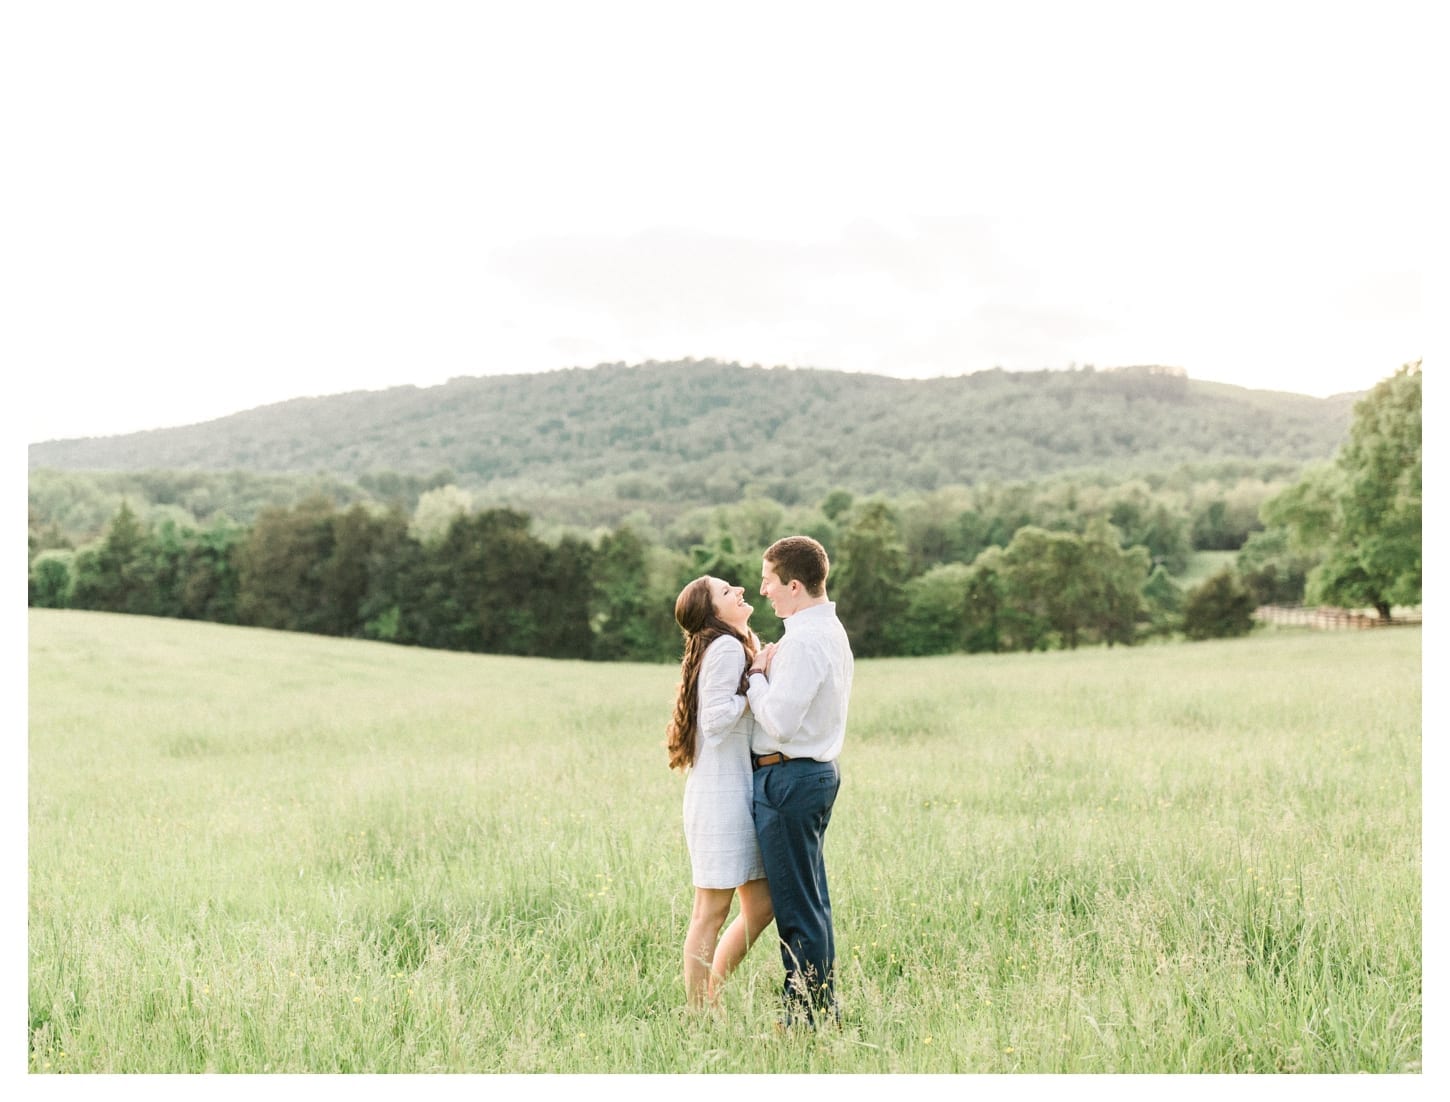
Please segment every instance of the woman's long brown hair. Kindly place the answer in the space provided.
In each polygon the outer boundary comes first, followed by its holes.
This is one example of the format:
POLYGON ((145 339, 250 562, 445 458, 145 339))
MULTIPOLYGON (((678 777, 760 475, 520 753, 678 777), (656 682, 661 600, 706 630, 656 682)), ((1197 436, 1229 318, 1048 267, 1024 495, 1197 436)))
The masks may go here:
POLYGON ((740 640, 745 649, 748 664, 737 692, 745 693, 749 664, 756 654, 756 642, 752 633, 741 634, 715 616, 709 576, 702 576, 689 583, 680 593, 675 606, 675 617, 684 635, 684 651, 681 663, 681 679, 677 689, 672 718, 667 727, 667 748, 670 769, 684 770, 695 762, 697 746, 698 680, 705 653, 713 641, 723 635, 730 635, 740 640))

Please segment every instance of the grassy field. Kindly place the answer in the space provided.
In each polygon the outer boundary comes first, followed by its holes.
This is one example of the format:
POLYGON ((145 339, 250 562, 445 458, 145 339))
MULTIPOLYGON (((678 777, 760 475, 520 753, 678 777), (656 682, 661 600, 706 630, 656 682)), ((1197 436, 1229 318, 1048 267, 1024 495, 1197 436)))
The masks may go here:
POLYGON ((685 1015, 678 957, 692 895, 680 823, 682 781, 664 768, 663 735, 675 670, 475 656, 203 624, 72 612, 29 613, 29 1068, 36 1073, 79 1072, 1077 1072, 1416 1072, 1422 1063, 1420 631, 1281 632, 1216 643, 859 663, 841 790, 827 843, 841 967, 842 1031, 818 1036, 775 1036, 780 958, 764 941, 733 980, 722 1017, 685 1015))
POLYGON ((1233 565, 1237 557, 1237 551, 1202 551, 1192 553, 1189 558, 1187 567, 1183 574, 1174 579, 1179 586, 1186 591, 1194 588, 1218 572, 1233 565))

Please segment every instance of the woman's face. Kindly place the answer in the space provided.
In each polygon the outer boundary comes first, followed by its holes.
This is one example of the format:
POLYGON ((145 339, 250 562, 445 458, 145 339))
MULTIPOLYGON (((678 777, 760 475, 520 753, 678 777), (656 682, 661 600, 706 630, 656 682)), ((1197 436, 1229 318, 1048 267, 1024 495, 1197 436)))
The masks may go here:
POLYGON ((720 579, 711 577, 708 582, 715 614, 721 621, 743 632, 754 607, 744 601, 744 587, 732 586, 720 579))

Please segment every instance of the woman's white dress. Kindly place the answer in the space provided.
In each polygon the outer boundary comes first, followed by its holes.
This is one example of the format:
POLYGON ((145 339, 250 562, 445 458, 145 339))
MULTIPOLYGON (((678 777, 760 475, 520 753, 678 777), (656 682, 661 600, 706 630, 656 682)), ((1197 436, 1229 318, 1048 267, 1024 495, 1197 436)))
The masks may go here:
POLYGON ((752 819, 752 771, 750 759, 750 739, 754 724, 745 696, 736 692, 746 662, 743 644, 732 636, 720 636, 709 645, 699 670, 696 757, 686 776, 684 796, 684 830, 691 859, 694 887, 731 889, 765 874, 752 819))

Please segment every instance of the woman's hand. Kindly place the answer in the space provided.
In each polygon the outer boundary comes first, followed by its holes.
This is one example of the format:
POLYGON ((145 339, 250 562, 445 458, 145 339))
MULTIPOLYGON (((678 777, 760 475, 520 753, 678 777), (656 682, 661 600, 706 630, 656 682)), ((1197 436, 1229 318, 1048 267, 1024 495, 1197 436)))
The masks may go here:
POLYGON ((768 676, 770 665, 777 647, 777 643, 769 643, 757 654, 751 668, 768 676))

